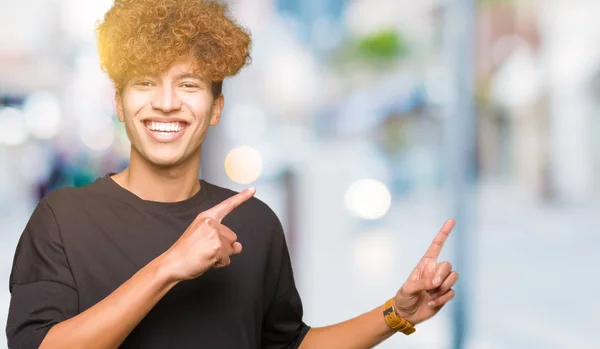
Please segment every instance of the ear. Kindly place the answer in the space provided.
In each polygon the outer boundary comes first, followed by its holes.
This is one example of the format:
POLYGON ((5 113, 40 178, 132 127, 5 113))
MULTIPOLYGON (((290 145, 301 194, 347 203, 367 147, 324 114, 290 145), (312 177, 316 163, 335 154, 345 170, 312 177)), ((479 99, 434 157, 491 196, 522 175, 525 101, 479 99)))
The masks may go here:
POLYGON ((224 107, 224 97, 221 93, 218 97, 213 100, 212 111, 210 122, 210 126, 216 126, 219 122, 221 118, 221 114, 224 107))
POLYGON ((122 97, 122 93, 118 88, 115 92, 115 96, 116 108, 117 114, 119 121, 123 122, 125 121, 124 114, 123 104, 122 97))

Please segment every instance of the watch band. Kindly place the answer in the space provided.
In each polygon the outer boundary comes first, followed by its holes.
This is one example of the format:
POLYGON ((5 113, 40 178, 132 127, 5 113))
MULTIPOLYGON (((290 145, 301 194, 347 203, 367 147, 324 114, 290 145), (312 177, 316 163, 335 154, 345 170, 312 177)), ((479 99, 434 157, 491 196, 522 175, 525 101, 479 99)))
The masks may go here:
POLYGON ((394 298, 389 299, 384 305, 384 309, 383 313, 386 323, 393 329, 403 333, 406 335, 409 335, 415 332, 416 330, 413 324, 397 315, 394 308, 394 298))

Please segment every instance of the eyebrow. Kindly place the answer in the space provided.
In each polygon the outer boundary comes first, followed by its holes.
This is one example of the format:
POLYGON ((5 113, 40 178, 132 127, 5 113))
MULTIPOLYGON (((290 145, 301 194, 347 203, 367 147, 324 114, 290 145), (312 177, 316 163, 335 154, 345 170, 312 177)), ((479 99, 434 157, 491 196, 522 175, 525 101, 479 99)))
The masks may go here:
POLYGON ((176 76, 177 81, 178 80, 187 78, 191 78, 203 81, 204 83, 204 79, 200 76, 192 73, 187 72, 189 73, 183 73, 176 76))

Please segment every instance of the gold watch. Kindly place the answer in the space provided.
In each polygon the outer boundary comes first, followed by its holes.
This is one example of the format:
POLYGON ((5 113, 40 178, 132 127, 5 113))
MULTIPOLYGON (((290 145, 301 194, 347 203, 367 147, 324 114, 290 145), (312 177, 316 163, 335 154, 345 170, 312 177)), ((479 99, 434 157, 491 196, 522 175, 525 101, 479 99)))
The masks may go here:
POLYGON ((415 332, 416 330, 413 324, 406 320, 398 316, 395 311, 394 302, 394 298, 392 298, 385 303, 383 313, 386 323, 393 329, 403 333, 406 335, 409 335, 415 332))

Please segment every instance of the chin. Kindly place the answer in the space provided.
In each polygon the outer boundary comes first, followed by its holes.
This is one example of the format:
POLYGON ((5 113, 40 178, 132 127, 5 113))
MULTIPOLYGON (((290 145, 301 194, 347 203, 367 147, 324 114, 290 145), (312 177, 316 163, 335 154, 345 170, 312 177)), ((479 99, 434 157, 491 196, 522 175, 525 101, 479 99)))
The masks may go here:
POLYGON ((150 156, 146 158, 147 161, 154 166, 163 168, 174 167, 179 165, 185 162, 183 157, 181 156, 174 156, 170 155, 172 156, 150 156))
POLYGON ((157 147, 153 146, 143 147, 132 146, 132 156, 134 156, 154 167, 161 168, 168 168, 177 167, 192 162, 196 157, 196 153, 199 162, 200 156, 200 150, 194 151, 185 147, 157 147))
POLYGON ((189 154, 185 152, 170 150, 172 151, 149 152, 144 156, 145 160, 151 164, 156 167, 162 168, 166 168, 177 167, 189 163, 193 161, 195 152, 192 152, 189 154))
POLYGON ((159 160, 152 160, 148 161, 155 167, 162 168, 172 168, 178 166, 182 162, 175 159, 173 160, 167 160, 161 159, 159 160))

